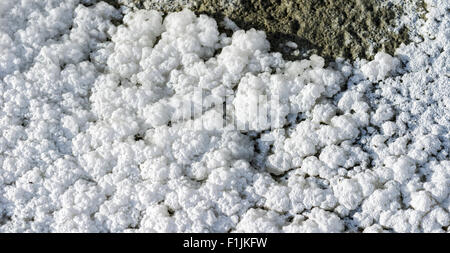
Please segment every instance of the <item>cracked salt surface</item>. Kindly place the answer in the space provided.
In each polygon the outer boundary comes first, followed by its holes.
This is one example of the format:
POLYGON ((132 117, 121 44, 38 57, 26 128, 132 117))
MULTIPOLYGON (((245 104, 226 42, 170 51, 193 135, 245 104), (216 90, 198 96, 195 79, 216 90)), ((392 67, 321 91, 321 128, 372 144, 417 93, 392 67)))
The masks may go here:
POLYGON ((3 0, 0 6, 0 232, 357 232, 448 232, 449 216, 449 69, 449 1, 427 0, 426 21, 412 19, 409 27, 417 27, 418 41, 399 48, 394 56, 379 52, 371 62, 362 60, 351 63, 340 58, 325 68, 323 59, 315 55, 300 61, 284 61, 279 53, 272 53, 263 31, 235 30, 231 38, 218 32, 216 21, 206 16, 196 16, 188 10, 163 16, 159 12, 143 10, 132 12, 123 7, 122 13, 103 2, 70 0, 25 1, 3 0), (123 24, 115 25, 123 16, 123 24))

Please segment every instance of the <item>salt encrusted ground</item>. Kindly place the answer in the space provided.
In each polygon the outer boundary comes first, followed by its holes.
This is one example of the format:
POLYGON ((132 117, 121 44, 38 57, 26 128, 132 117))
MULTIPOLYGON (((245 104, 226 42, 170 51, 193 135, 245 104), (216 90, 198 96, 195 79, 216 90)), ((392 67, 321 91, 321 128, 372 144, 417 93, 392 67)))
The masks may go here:
POLYGON ((449 216, 449 147, 450 107, 449 80, 449 1, 426 0, 426 20, 417 19, 414 12, 402 18, 413 34, 413 43, 399 47, 394 56, 379 52, 372 61, 358 60, 354 63, 339 58, 325 69, 323 58, 315 55, 301 61, 286 62, 279 53, 272 53, 264 32, 254 30, 242 31, 228 21, 227 26, 234 31, 232 37, 219 33, 215 19, 185 11, 163 16, 158 12, 145 10, 131 11, 122 7, 123 13, 103 2, 70 0, 25 1, 2 0, 0 8, 0 232, 232 232, 448 232, 449 216), (257 100, 260 108, 277 110, 268 124, 252 111, 257 100), (230 127, 230 123, 246 123, 251 131, 230 127), (184 121, 185 112, 192 108, 194 113, 184 121), (263 99, 278 97, 275 105, 263 99), (208 130, 197 128, 203 119, 208 130), (203 96, 203 101, 197 97, 199 89, 203 96))

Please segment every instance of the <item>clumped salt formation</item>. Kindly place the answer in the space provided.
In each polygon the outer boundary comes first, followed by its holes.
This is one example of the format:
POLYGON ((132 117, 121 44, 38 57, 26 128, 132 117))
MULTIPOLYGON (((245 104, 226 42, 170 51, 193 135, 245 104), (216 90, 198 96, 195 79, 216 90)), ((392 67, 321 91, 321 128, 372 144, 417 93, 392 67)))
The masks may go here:
POLYGON ((352 64, 340 58, 325 69, 323 58, 315 55, 300 61, 284 61, 279 53, 272 53, 264 32, 253 30, 236 30, 231 37, 219 33, 214 19, 187 11, 172 13, 163 18, 160 12, 145 10, 120 12, 104 2, 69 0, 26 1, 2 0, 0 4, 0 232, 449 232, 449 114, 449 5, 449 1, 426 1, 428 10, 426 22, 418 28, 422 41, 400 47, 395 57, 379 52, 373 61, 360 60, 352 64), (260 108, 274 107, 259 97, 279 97, 270 125, 249 112, 254 101, 260 101, 260 108), (247 124, 250 130, 230 129, 228 122, 247 124), (213 104, 225 96, 225 112, 213 104), (193 127, 202 123, 208 127, 200 129, 193 127), (123 24, 115 26, 117 19, 123 19, 123 24))

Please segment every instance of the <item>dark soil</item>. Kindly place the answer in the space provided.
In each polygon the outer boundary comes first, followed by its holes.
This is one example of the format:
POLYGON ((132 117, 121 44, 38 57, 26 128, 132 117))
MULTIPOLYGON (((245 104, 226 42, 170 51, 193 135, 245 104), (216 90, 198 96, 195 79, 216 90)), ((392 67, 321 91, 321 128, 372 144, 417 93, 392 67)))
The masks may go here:
MULTIPOLYGON (((401 7, 391 5, 382 8, 378 0, 226 0, 195 0, 190 2, 189 8, 198 14, 207 14, 215 18, 219 21, 226 17, 230 18, 240 27, 244 29, 254 28, 265 31, 272 46, 272 50, 283 53, 284 57, 291 60, 298 58, 307 53, 316 53, 330 60, 340 57, 351 59, 361 58, 372 59, 375 53, 381 50, 392 55, 401 43, 409 43, 408 28, 402 28, 398 34, 389 29, 395 26, 395 21, 402 13, 401 7), (295 57, 292 53, 293 49, 284 44, 289 41, 294 41, 299 47, 300 55, 295 57)), ((137 8, 155 8, 164 12, 181 10, 184 6, 175 2, 169 5, 161 6, 157 0, 127 0, 136 3, 137 8)))

